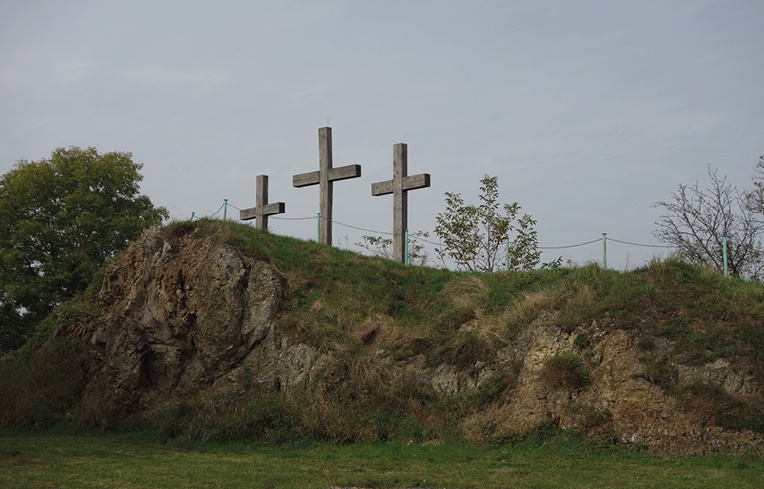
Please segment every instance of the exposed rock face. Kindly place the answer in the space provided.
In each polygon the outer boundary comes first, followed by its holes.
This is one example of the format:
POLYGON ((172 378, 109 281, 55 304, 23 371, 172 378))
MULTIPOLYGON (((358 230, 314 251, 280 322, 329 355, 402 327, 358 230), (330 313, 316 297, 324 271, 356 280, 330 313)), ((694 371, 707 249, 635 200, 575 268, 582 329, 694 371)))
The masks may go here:
POLYGON ((86 392, 86 403, 93 395, 104 399, 94 401, 108 404, 116 416, 126 416, 149 409, 168 399, 192 397, 218 384, 231 386, 236 372, 248 358, 249 382, 271 382, 282 376, 287 383, 308 371, 315 352, 305 345, 288 346, 280 342, 273 329, 283 294, 283 279, 268 263, 247 258, 214 237, 176 236, 166 241, 158 231, 147 233, 107 270, 100 296, 105 313, 91 340, 100 361, 86 392))
MULTIPOLYGON (((501 352, 498 367, 521 358, 522 367, 516 387, 502 404, 468 421, 492 425, 499 432, 525 432, 543 423, 554 422, 564 429, 573 428, 587 432, 610 431, 623 443, 642 445, 657 453, 677 455, 699 455, 717 451, 743 453, 764 445, 764 435, 752 432, 729 432, 715 426, 708 426, 693 413, 684 411, 675 397, 668 396, 661 387, 650 382, 633 339, 625 331, 617 330, 611 332, 597 331, 596 325, 589 333, 596 342, 586 356, 592 382, 583 389, 553 387, 542 376, 545 363, 556 355, 575 351, 574 338, 581 330, 568 334, 542 320, 523 331, 517 343, 528 348, 509 347, 501 352)), ((728 362, 718 361, 703 367, 680 367, 685 384, 702 382, 722 387, 732 394, 750 393, 755 390, 750 377, 736 372, 728 362)))
MULTIPOLYGON (((215 236, 193 236, 191 230, 173 233, 169 230, 148 232, 107 270, 100 296, 104 312, 90 339, 96 366, 82 405, 117 418, 140 416, 168 401, 223 396, 245 390, 245 385, 261 384, 277 389, 320 388, 322 372, 337 359, 311 345, 298 343, 276 327, 286 281, 269 263, 247 257, 215 236)), ((396 361, 381 350, 371 357, 388 382, 411 382, 447 397, 470 392, 499 375, 513 377, 513 384, 495 404, 463 421, 465 432, 476 426, 485 427, 492 433, 523 432, 552 421, 563 428, 576 428, 591 433, 611 433, 624 443, 638 443, 664 454, 702 454, 715 450, 743 452, 753 447, 764 447, 764 436, 750 432, 726 432, 683 410, 675 397, 669 396, 651 378, 633 338, 626 331, 598 328, 595 322, 568 334, 556 326, 551 311, 520 331, 491 361, 477 362, 467 370, 448 365, 427 366, 422 356, 396 361), (552 385, 544 377, 545 366, 552 357, 575 351, 590 373, 587 385, 574 387, 552 385), (578 335, 586 338, 588 347, 575 346, 578 335)), ((752 377, 722 359, 702 367, 674 365, 678 384, 706 383, 719 386, 735 397, 759 394, 752 377)))

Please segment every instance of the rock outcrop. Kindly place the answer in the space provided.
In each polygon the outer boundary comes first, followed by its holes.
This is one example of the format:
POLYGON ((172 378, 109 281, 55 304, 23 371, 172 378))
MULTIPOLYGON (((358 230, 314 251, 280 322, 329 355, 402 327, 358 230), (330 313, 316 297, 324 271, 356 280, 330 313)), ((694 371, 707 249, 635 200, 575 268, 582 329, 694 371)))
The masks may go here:
MULTIPOLYGON (((333 362, 327 349, 297 341, 278 327, 287 280, 270 263, 247 256, 215 235, 196 235, 193 229, 149 231, 107 269, 99 299, 104 310, 90 337, 95 366, 81 406, 115 418, 140 417, 173 400, 221 397, 246 389, 245 385, 259 385, 278 390, 320 388, 325 367, 333 362)), ((451 365, 428 365, 421 356, 396 361, 382 350, 370 357, 384 367, 385 377, 397 382, 411 378, 443 397, 468 394, 497 376, 512 377, 512 385, 493 404, 461 421, 466 433, 477 427, 490 434, 528 431, 546 422, 601 435, 608 433, 622 443, 641 444, 663 454, 702 454, 717 450, 738 453, 764 448, 764 437, 757 432, 728 432, 687 411, 652 378, 633 336, 626 331, 601 328, 595 322, 566 333, 555 325, 553 310, 525 327, 489 361, 481 360, 464 370, 451 365), (554 384, 544 372, 550 359, 565 354, 576 354, 589 374, 585 385, 554 384), (575 339, 586 339, 585 351, 575 339)), ((736 397, 760 394, 753 378, 722 359, 703 367, 674 365, 677 386, 700 382, 715 385, 736 397)))
POLYGON ((315 356, 314 349, 306 345, 290 346, 275 333, 275 321, 283 296, 284 278, 266 262, 246 257, 214 236, 168 235, 159 231, 149 231, 108 269, 99 298, 104 310, 101 320, 91 339, 97 366, 86 389, 84 405, 98 404, 98 410, 109 409, 116 417, 128 417, 140 414, 171 400, 203 396, 205 391, 217 392, 234 389, 239 370, 246 364, 249 370, 249 383, 295 383, 307 373, 315 356))
MULTIPOLYGON (((568 334, 542 320, 523 331, 523 335, 532 339, 527 350, 507 349, 501 352, 499 366, 520 358, 522 366, 515 389, 495 408, 479 414, 469 421, 492 425, 499 432, 524 432, 551 421, 563 428, 599 434, 609 433, 622 443, 643 446, 657 453, 677 455, 699 455, 717 451, 739 453, 759 450, 764 444, 764 436, 750 431, 732 432, 708 424, 695 413, 683 409, 676 397, 667 395, 661 387, 652 382, 632 337, 622 330, 607 332, 597 330, 596 325, 589 332, 594 342, 589 352, 577 352, 583 357, 591 376, 589 384, 582 388, 572 388, 550 384, 543 374, 546 362, 557 355, 579 351, 574 344, 576 336, 584 332, 580 329, 568 334)), ((686 372, 682 379, 687 385, 700 382, 726 389, 729 394, 751 393, 755 388, 750 377, 738 373, 726 362, 714 362, 703 367, 678 367, 686 372)))

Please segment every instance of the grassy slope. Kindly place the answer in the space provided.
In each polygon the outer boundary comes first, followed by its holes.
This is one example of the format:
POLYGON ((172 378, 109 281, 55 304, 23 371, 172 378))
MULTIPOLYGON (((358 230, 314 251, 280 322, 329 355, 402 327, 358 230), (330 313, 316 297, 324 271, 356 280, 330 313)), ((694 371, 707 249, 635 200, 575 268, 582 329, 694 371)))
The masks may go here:
MULTIPOLYGON (((481 320, 483 328, 494 328, 500 340, 507 340, 524 324, 551 310, 559 312, 558 326, 568 330, 596 319, 602 327, 626 329, 638 334, 670 339, 675 343, 671 354, 681 363, 700 365, 721 358, 748 364, 757 375, 761 375, 764 359, 757 354, 764 348, 764 286, 735 279, 727 279, 715 273, 674 260, 659 262, 626 273, 601 269, 596 265, 547 271, 471 274, 419 267, 406 267, 384 260, 294 239, 266 234, 238 224, 214 222, 203 224, 212 228, 223 227, 228 241, 253 256, 269 260, 285 274, 289 282, 288 307, 306 338, 316 344, 331 339, 352 343, 353 329, 375 314, 388 316, 411 337, 421 336, 422 342, 404 346, 414 353, 437 354, 439 361, 449 360, 446 352, 459 344, 460 326, 473 319, 481 320)), ((650 350, 649 338, 645 338, 644 350, 650 350)))
MULTIPOLYGON (((214 234, 251 256, 270 261, 287 279, 288 288, 280 325, 286 333, 333 354, 336 360, 324 373, 335 386, 326 400, 336 411, 294 413, 295 403, 284 405, 278 398, 268 405, 261 400, 244 410, 249 418, 243 421, 214 412, 202 413, 195 422, 188 414, 195 406, 180 406, 157 421, 157 428, 166 433, 206 439, 258 438, 264 435, 259 427, 271 426, 267 436, 281 440, 301 435, 344 441, 409 437, 422 438, 451 436, 456 418, 493 401, 510 380, 499 379, 465 399, 439 400, 427 390, 384 388, 385 372, 376 361, 381 350, 396 360, 422 355, 431 366, 443 363, 468 368, 478 360, 488 360, 526 324, 553 310, 559 327, 569 331, 596 320, 600 328, 623 328, 636 335, 651 370, 650 380, 681 397, 689 404, 703 405, 712 421, 729 428, 747 428, 764 432, 764 413, 760 403, 730 397, 718 389, 701 386, 677 390, 672 361, 698 366, 721 357, 750 369, 762 384, 764 358, 757 354, 764 349, 764 286, 721 277, 705 270, 671 260, 626 273, 604 270, 595 265, 560 270, 487 274, 469 274, 422 267, 409 267, 309 242, 272 235, 232 222, 203 221, 171 225, 167 233, 214 234), (218 420, 217 425, 199 425, 201 419, 218 420), (247 424, 254 427, 252 433, 239 428, 247 424), (343 421, 329 421, 343 415, 343 421)), ((87 365, 77 353, 83 351, 76 325, 96 316, 95 288, 60 309, 31 347, 0 364, 0 391, 24 394, 14 412, 0 410, 0 423, 44 426, 61 420, 82 386, 87 365), (61 376, 76 380, 61 389, 61 376), (54 329, 59 334, 51 340, 48 336, 54 329)))
MULTIPOLYGON (((227 240, 245 252, 269 260, 286 275, 289 285, 283 327, 304 341, 344 355, 343 363, 351 366, 349 376, 371 384, 380 374, 369 366, 374 355, 381 349, 399 360, 423 354, 431 365, 445 363, 468 369, 478 360, 491 360, 497 349, 510 341, 520 328, 542 315, 556 312, 557 325, 568 332, 596 321, 599 328, 625 330, 636 336, 648 368, 649 380, 684 400, 687 407, 702 407, 707 421, 732 429, 746 428, 764 432, 764 409, 760 399, 737 399, 712 386, 700 385, 679 388, 674 363, 701 365, 723 358, 754 374, 760 386, 764 381, 764 285, 726 278, 710 271, 671 259, 626 273, 602 269, 596 265, 547 271, 472 274, 418 267, 405 267, 394 263, 312 243, 262 233, 238 224, 216 222, 204 225, 223 228, 227 240)), ((495 386, 488 385, 477 397, 439 406, 424 402, 419 409, 479 409, 507 386, 508 379, 498 379, 495 386)), ((390 392, 371 402, 395 409, 407 401, 390 392)), ((583 336, 578 343, 585 348, 588 340, 583 336)))

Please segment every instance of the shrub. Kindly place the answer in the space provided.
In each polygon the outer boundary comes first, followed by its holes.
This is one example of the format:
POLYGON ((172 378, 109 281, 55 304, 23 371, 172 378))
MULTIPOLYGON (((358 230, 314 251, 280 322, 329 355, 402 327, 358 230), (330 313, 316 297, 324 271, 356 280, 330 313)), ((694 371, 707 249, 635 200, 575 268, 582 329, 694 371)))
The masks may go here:
POLYGON ((571 352, 554 355, 547 360, 541 373, 542 380, 549 386, 553 388, 578 389, 585 387, 591 383, 590 375, 586 366, 578 355, 571 352))
POLYGON ((576 336, 573 343, 576 348, 583 349, 587 347, 588 345, 588 341, 584 335, 579 333, 576 336))
POLYGON ((80 340, 53 336, 39 349, 26 356, 21 354, 13 356, 9 355, 0 361, 0 390, 3 400, 0 407, 0 425, 9 426, 22 426, 47 429, 65 418, 65 412, 79 400, 86 381, 88 362, 84 344, 80 340))

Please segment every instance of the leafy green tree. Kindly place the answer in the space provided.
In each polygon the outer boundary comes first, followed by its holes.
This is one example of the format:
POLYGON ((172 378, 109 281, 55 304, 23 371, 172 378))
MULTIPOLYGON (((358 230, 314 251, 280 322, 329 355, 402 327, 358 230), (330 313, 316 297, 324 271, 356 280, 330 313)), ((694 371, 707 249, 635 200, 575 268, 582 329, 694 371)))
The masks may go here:
MULTIPOLYGON (((436 217, 437 224, 435 231, 443 243, 442 249, 436 250, 441 260, 445 263, 446 258, 452 259, 459 268, 470 271, 491 272, 507 267, 511 270, 530 270, 538 265, 541 253, 538 249, 537 233, 534 228, 536 221, 528 214, 519 215, 521 208, 517 202, 499 206, 498 178, 485 175, 481 181, 481 205, 466 205, 460 194, 447 192, 446 197, 447 210, 436 217)), ((544 264, 544 268, 558 268, 561 258, 549 264, 544 264)))
POLYGON ((49 159, 32 162, 20 160, 14 168, 0 178, 0 350, 18 347, 31 328, 57 304, 87 287, 100 267, 122 250, 147 227, 160 224, 168 216, 167 209, 154 206, 148 197, 139 193, 140 171, 142 165, 132 162, 132 154, 115 152, 100 154, 93 148, 83 149, 73 147, 55 149, 49 159))

